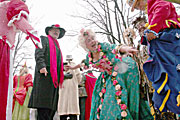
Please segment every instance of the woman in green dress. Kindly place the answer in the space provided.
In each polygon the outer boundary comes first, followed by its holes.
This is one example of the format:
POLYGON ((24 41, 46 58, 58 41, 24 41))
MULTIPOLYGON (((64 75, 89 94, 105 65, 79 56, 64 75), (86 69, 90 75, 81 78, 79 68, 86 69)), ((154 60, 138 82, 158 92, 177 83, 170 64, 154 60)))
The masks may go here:
POLYGON ((139 74, 137 66, 135 61, 130 57, 122 57, 123 53, 133 54, 137 52, 137 50, 131 47, 123 45, 119 45, 104 43, 99 43, 95 37, 95 33, 90 30, 86 30, 82 29, 79 38, 79 42, 82 47, 88 52, 86 59, 83 63, 73 67, 65 66, 70 69, 75 69, 78 67, 82 67, 87 68, 91 66, 98 69, 101 73, 96 82, 93 94, 91 107, 91 111, 90 120, 122 120, 122 119, 132 120, 147 119, 145 120, 153 119, 150 113, 150 110, 148 106, 145 102, 140 103, 139 80, 139 74))

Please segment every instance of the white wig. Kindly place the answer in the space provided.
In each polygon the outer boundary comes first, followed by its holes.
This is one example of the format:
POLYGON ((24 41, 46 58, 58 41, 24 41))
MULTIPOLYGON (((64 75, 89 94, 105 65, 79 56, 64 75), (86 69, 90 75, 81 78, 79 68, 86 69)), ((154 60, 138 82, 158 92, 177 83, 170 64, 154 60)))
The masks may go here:
POLYGON ((95 37, 95 33, 90 29, 84 30, 86 29, 81 29, 80 34, 78 38, 79 42, 79 44, 84 50, 88 52, 89 51, 86 46, 85 41, 86 40, 90 37, 93 37, 91 36, 95 37))

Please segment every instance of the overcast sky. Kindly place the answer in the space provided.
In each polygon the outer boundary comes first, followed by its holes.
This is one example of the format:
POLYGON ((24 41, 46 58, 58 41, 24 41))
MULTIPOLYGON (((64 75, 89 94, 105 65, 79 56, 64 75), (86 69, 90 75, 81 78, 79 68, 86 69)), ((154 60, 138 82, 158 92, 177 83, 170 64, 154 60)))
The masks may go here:
MULTIPOLYGON (((66 35, 72 31, 69 30, 75 29, 73 30, 79 31, 84 26, 81 24, 82 22, 83 21, 76 18, 71 17, 70 15, 78 14, 78 13, 82 11, 80 10, 81 8, 77 2, 81 0, 28 0, 30 1, 27 0, 27 5, 29 6, 30 12, 30 19, 33 26, 38 32, 38 35, 45 35, 45 34, 44 30, 46 26, 50 26, 53 24, 58 24, 66 30, 66 35)), ((67 54, 73 54, 73 55, 75 62, 79 62, 80 61, 79 58, 84 58, 82 57, 77 57, 77 55, 82 55, 78 53, 81 52, 84 54, 85 56, 85 52, 82 52, 83 50, 81 48, 80 51, 77 47, 78 42, 77 37, 79 36, 72 37, 68 37, 66 36, 59 40, 60 46, 62 50, 64 57, 64 59, 67 54)))
MULTIPOLYGON (((85 15, 87 11, 86 11, 79 5, 84 3, 83 0, 27 0, 26 3, 28 5, 30 12, 30 21, 33 27, 38 31, 38 35, 45 35, 45 28, 46 26, 50 26, 53 24, 60 24, 60 26, 64 28, 67 31, 66 34, 67 35, 72 31, 70 30, 81 31, 79 30, 85 26, 81 23, 85 22, 81 19, 71 17, 70 15, 85 15)), ((73 55, 74 61, 78 64, 84 57, 85 59, 86 52, 79 46, 78 45, 78 36, 72 37, 71 37, 66 36, 59 40, 59 41, 62 52, 65 60, 66 55, 69 54, 73 55)), ((32 65, 32 63, 28 63, 31 65, 32 65)), ((98 39, 100 40, 101 39, 102 41, 102 38, 98 39)))
MULTIPOLYGON (((79 46, 78 45, 78 36, 70 37, 66 36, 71 33, 72 33, 72 30, 76 31, 76 33, 80 31, 81 29, 85 27, 83 23, 86 22, 82 19, 78 18, 74 18, 70 15, 83 15, 87 14, 87 11, 81 5, 85 3, 83 0, 27 0, 26 4, 27 4, 30 10, 30 19, 33 26, 38 32, 38 35, 45 35, 45 30, 44 30, 46 26, 50 26, 53 24, 60 24, 60 26, 64 28, 67 31, 65 37, 59 40, 60 46, 63 54, 64 60, 67 54, 69 54, 73 55, 74 61, 75 62, 78 64, 81 60, 85 58, 86 52, 79 46)), ((103 41, 101 35, 101 40, 99 41, 103 41)), ((90 28, 93 30, 94 30, 94 28, 90 28)))
MULTIPOLYGON (((72 30, 76 31, 76 34, 78 34, 81 29, 85 27, 83 23, 85 21, 79 18, 74 18, 70 16, 73 15, 83 15, 87 14, 85 10, 79 5, 84 3, 83 0, 26 0, 26 4, 28 5, 30 13, 29 16, 31 25, 38 31, 38 35, 45 35, 45 27, 50 26, 53 24, 58 24, 66 30, 66 34, 65 35, 62 39, 58 40, 61 48, 64 60, 65 62, 66 55, 70 54, 71 56, 72 54, 75 63, 78 64, 82 61, 81 60, 85 58, 86 54, 86 53, 78 44, 78 35, 74 36, 75 37, 68 37, 67 35, 72 32, 72 30)), ((28 67, 32 67, 34 69, 30 70, 30 74, 34 74, 35 61, 34 58, 34 52, 35 48, 31 41, 27 41, 24 45, 25 46, 30 46, 30 44, 32 49, 32 53, 33 59, 27 60, 26 59, 27 65, 28 67)), ((24 64, 25 61, 24 61, 20 64, 24 64)), ((102 42, 102 36, 100 36, 101 38, 100 42, 101 40, 102 42)), ((94 30, 94 27, 90 29, 94 30)))
MULTIPOLYGON (((75 30, 78 35, 77 31, 81 31, 79 30, 84 27, 82 19, 74 18, 70 16, 73 15, 85 14, 85 11, 83 11, 78 2, 82 2, 82 0, 33 0, 27 0, 26 3, 28 5, 30 13, 29 16, 31 25, 38 31, 38 36, 42 35, 46 35, 45 32, 45 27, 50 26, 53 24, 58 24, 66 30, 66 34, 63 38, 58 40, 60 45, 64 60, 65 62, 66 55, 70 54, 71 56, 72 54, 75 63, 78 64, 82 61, 81 60, 85 58, 86 53, 78 44, 78 36, 70 37, 66 36, 70 33, 72 33, 72 30, 75 30)), ((29 39, 27 42, 25 42, 24 46, 28 46, 31 48, 32 54, 33 59, 26 59, 28 60, 22 61, 20 65, 23 65, 25 61, 26 61, 27 65, 27 66, 33 68, 28 71, 33 75, 34 75, 34 71, 35 63, 34 54, 35 48, 33 44, 29 39)), ((19 71, 15 71, 17 75, 19 71)), ((19 66, 18 70, 21 68, 19 66)), ((21 54, 21 53, 22 52, 18 53, 21 54)))

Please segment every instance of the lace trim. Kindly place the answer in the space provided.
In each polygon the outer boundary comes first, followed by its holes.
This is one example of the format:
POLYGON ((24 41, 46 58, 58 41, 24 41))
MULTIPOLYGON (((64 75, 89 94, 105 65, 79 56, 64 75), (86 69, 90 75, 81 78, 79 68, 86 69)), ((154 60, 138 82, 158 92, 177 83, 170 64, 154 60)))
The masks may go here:
POLYGON ((25 11, 20 11, 20 13, 12 17, 12 18, 8 23, 9 28, 11 26, 16 27, 13 25, 14 21, 16 21, 20 20, 21 16, 21 15, 25 15, 27 18, 28 20, 29 18, 29 16, 27 12, 25 11))

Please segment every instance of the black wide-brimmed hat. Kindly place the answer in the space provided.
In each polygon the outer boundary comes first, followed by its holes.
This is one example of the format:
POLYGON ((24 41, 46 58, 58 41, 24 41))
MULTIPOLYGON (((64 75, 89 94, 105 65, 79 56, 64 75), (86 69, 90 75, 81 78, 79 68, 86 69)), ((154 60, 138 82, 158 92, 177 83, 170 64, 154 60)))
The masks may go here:
POLYGON ((65 34, 65 32, 66 32, 64 28, 61 28, 59 24, 54 24, 56 25, 49 26, 45 28, 45 32, 47 36, 48 35, 49 30, 53 28, 56 28, 60 30, 60 33, 58 39, 62 38, 65 34))

